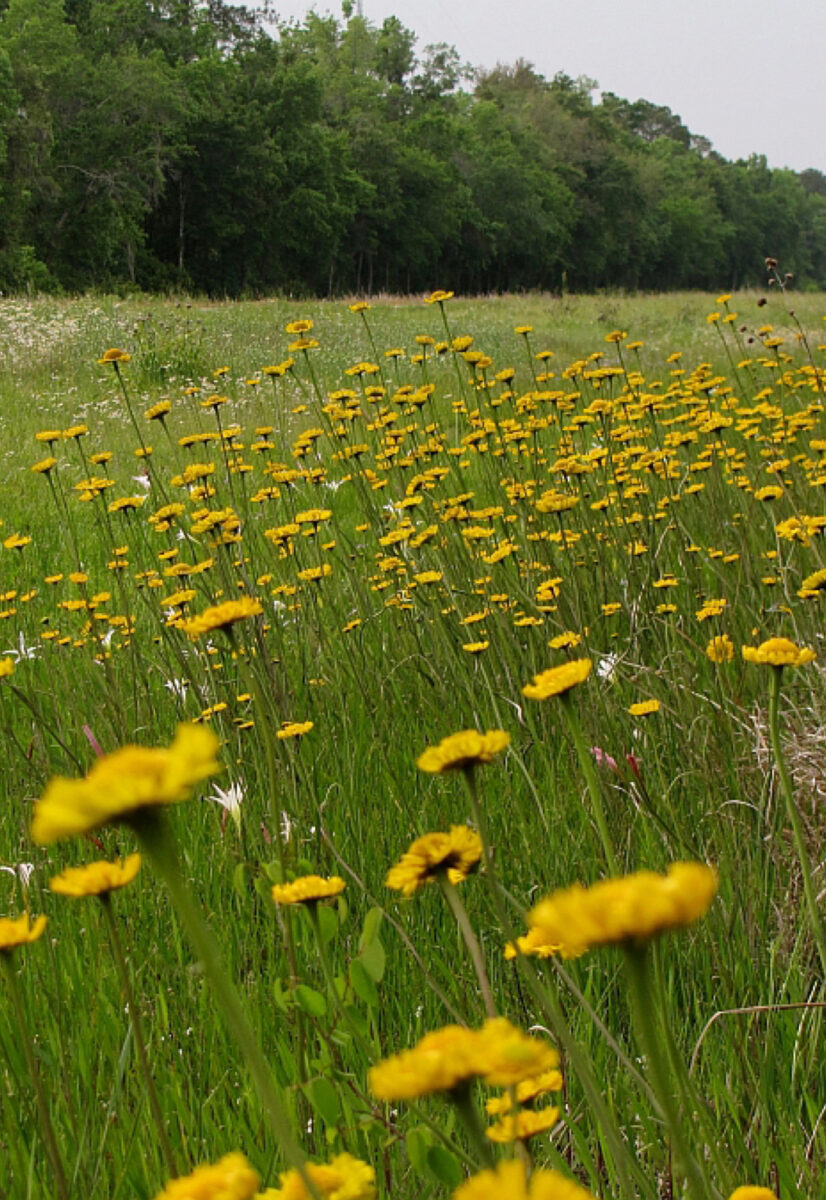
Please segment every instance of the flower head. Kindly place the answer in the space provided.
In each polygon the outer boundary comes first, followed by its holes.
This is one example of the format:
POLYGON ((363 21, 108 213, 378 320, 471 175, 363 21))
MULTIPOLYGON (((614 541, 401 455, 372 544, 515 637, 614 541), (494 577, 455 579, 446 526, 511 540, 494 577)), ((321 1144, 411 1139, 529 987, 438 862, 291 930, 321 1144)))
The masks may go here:
POLYGON ((277 904, 307 904, 334 897, 342 892, 346 885, 344 880, 339 877, 335 876, 326 879, 316 875, 301 876, 290 883, 274 885, 271 893, 273 901, 277 904))
POLYGON ((499 1121, 485 1130, 486 1135, 490 1140, 500 1144, 506 1144, 518 1140, 527 1140, 540 1133, 546 1132, 554 1127, 559 1119, 560 1110, 556 1105, 538 1110, 526 1110, 513 1114, 507 1114, 499 1121))
POLYGON ((52 779, 35 807, 31 830, 35 843, 46 844, 69 836, 84 834, 108 822, 128 819, 144 808, 177 803, 187 799, 196 785, 220 769, 216 756, 219 744, 217 737, 206 726, 183 724, 178 727, 174 741, 169 748, 153 748, 129 745, 99 759, 83 779, 71 779, 59 776, 52 779))
POLYGON ((713 637, 706 646, 705 654, 710 661, 718 664, 731 661, 734 655, 734 646, 730 637, 726 634, 713 637))
POLYGON ((547 1042, 528 1036, 504 1018, 489 1019, 478 1032, 454 1024, 429 1033, 412 1049, 391 1057, 371 1068, 368 1076, 370 1089, 378 1099, 409 1099, 462 1086, 475 1077, 483 1078, 493 1085, 509 1087, 558 1065, 558 1054, 547 1042))
POLYGON ((527 1177, 524 1164, 518 1160, 500 1162, 495 1168, 474 1175, 453 1192, 453 1200, 527 1200, 595 1200, 591 1193, 555 1170, 536 1169, 527 1177))
POLYGON ((33 942, 40 938, 45 928, 47 921, 46 916, 40 916, 32 922, 27 913, 18 918, 0 918, 0 952, 8 952, 21 945, 33 942))
POLYGON ((507 732, 499 730, 489 731, 483 734, 473 730, 456 733, 443 739, 438 746, 426 749, 417 760, 417 766, 422 770, 429 773, 443 773, 450 770, 470 768, 480 763, 490 763, 495 756, 507 747, 510 741, 510 736, 507 732))
POLYGON ((777 637, 766 640, 759 647, 743 646, 742 651, 743 658, 749 662, 777 667, 806 665, 816 659, 816 652, 810 648, 799 647, 789 639, 782 637, 777 637))
POLYGON ((154 1200, 252 1200, 260 1183, 260 1178, 240 1151, 224 1155, 217 1163, 201 1165, 190 1174, 173 1180, 156 1196, 154 1200))
MULTIPOLYGON (((346 1153, 335 1156, 328 1164, 307 1163, 305 1169, 316 1190, 324 1200, 372 1200, 376 1193, 374 1167, 346 1153)), ((310 1194, 298 1171, 294 1169, 279 1175, 280 1187, 267 1189, 260 1195, 259 1200, 309 1200, 310 1194)))
POLYGON ((193 641, 215 630, 228 628, 236 622, 262 613, 263 607, 259 601, 250 597, 244 597, 238 600, 227 601, 222 604, 210 607, 194 617, 180 621, 179 626, 193 641))
POLYGON ((408 898, 441 872, 446 872, 450 883, 455 885, 462 881, 477 867, 482 855, 482 842, 478 834, 467 826, 453 825, 448 833, 439 832, 427 834, 415 840, 396 865, 388 873, 385 886, 400 891, 408 898))
POLYGON ((116 365, 120 363, 125 363, 131 361, 131 355, 121 349, 115 348, 110 348, 105 351, 100 359, 97 360, 99 365, 116 365))
POLYGON ((123 888, 135 878, 141 867, 141 855, 136 853, 116 862, 100 861, 81 867, 67 869, 50 880, 49 887, 55 893, 74 898, 106 894, 113 890, 123 888))
POLYGON ((661 706, 659 701, 654 699, 638 702, 631 705, 628 709, 630 715, 636 717, 644 717, 658 712, 661 706))
POLYGON ((756 1186, 745 1185, 737 1188, 730 1197, 729 1200, 777 1200, 775 1193, 767 1188, 756 1186))
POLYGON ((541 901, 529 914, 530 929, 540 943, 561 945, 570 954, 582 953, 592 946, 647 939, 668 929, 689 925, 706 913, 717 891, 717 878, 714 869, 703 863, 677 863, 671 865, 665 876, 646 871, 602 881, 588 888, 578 884, 556 892, 541 901))
POLYGON ((587 678, 591 671, 592 661, 589 657, 570 661, 547 670, 535 676, 532 684, 525 685, 522 689, 522 694, 529 699, 543 700, 553 696, 563 694, 587 678))

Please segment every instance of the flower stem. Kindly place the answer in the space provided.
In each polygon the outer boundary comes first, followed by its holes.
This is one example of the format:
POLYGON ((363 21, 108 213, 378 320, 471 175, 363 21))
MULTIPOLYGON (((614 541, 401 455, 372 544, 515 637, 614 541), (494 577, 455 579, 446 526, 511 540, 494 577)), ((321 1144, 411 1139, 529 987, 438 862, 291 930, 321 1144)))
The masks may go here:
POLYGON ((2 951, 0 955, 0 960, 6 979, 16 1022, 18 1027, 18 1033, 32 1084, 43 1137, 55 1177, 56 1187, 59 1200, 69 1200, 69 1190, 49 1110, 29 1036, 21 993, 10 951, 2 951))
POLYGON ((226 975, 217 947, 217 941, 207 925, 184 882, 178 863, 174 842, 160 812, 145 809, 134 823, 136 832, 147 855, 166 886, 177 914, 199 959, 230 1031, 237 1043, 256 1087, 271 1130, 289 1162, 296 1167, 308 1191, 318 1200, 318 1193, 304 1166, 304 1156, 294 1137, 287 1114, 272 1078, 271 1073, 236 990, 226 975))
POLYGON ((826 975, 826 935, 818 907, 817 896, 814 886, 803 826, 797 807, 792 783, 785 760, 780 736, 779 721, 779 702, 783 667, 772 666, 769 703, 769 733, 772 750, 793 833, 812 930, 820 957, 822 970, 826 975))
POLYGON ((174 1179, 179 1174, 167 1134, 164 1120, 151 1072, 139 1011, 114 914, 109 893, 101 893, 100 898, 108 930, 112 952, 120 978, 127 1006, 139 1063, 162 1153, 169 1176, 174 1179))
POLYGON ((490 1143, 486 1137, 478 1112, 471 1095, 471 1089, 469 1084, 464 1084, 450 1090, 447 1094, 454 1106, 473 1147, 486 1167, 492 1167, 494 1159, 490 1143))
POLYGON ((624 948, 632 1012, 638 1044, 645 1057, 652 1086, 670 1135, 678 1166, 685 1174, 691 1200, 706 1200, 719 1194, 711 1188, 705 1173, 687 1145, 679 1113, 673 1096, 667 1055, 663 1052, 658 1033, 660 1017, 655 999, 656 985, 648 966, 647 947, 644 943, 628 943, 624 948))
POLYGON ((497 1015, 483 953, 477 937, 468 917, 467 912, 455 886, 450 882, 445 871, 439 871, 437 877, 442 893, 456 921, 471 958, 482 994, 486 1013, 489 1018, 493 1018, 497 1015))
POLYGON ((569 697, 569 693, 563 693, 560 697, 565 718, 587 786, 606 860, 610 873, 617 876, 620 872, 613 843, 607 824, 601 788, 594 766, 591 754, 587 746, 577 712, 569 697))

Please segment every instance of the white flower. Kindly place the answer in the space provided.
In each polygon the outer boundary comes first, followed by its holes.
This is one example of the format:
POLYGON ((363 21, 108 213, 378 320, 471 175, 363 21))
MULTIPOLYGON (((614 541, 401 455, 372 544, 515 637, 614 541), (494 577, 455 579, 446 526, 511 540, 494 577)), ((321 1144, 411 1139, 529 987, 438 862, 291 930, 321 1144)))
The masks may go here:
POLYGON ((17 664, 25 659, 31 659, 35 658, 42 647, 35 645, 29 647, 26 643, 24 633, 21 631, 18 636, 17 646, 2 652, 5 656, 11 656, 17 664))
POLYGON ((231 816, 239 830, 241 821, 240 811, 245 795, 243 782, 239 780, 233 783, 225 790, 216 786, 214 792, 206 798, 217 803, 231 816))
POLYGON ((18 878, 24 891, 27 889, 31 876, 35 869, 34 863, 23 862, 12 866, 4 865, 0 866, 0 871, 8 873, 18 878))
POLYGON ((147 492, 151 489, 151 481, 148 472, 144 472, 136 476, 132 477, 133 481, 135 482, 147 492))
POLYGON ((603 679, 610 679, 619 660, 619 655, 614 653, 610 653, 599 660, 596 667, 596 674, 603 679))
POLYGON ((184 680, 175 678, 165 681, 164 686, 178 699, 182 701, 185 700, 188 687, 188 683, 184 680))

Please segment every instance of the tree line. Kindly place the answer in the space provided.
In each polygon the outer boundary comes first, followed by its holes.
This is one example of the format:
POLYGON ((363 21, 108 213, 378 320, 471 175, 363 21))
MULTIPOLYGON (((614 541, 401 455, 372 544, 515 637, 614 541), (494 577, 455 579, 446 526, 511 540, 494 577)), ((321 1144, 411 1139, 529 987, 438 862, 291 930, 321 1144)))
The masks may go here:
POLYGON ((277 292, 304 295, 423 291, 439 285, 463 291, 730 288, 763 282, 765 256, 775 256, 801 286, 826 287, 826 175, 770 168, 763 156, 728 162, 666 107, 595 92, 595 82, 559 74, 549 81, 525 62, 472 72, 448 44, 429 46, 417 57, 415 34, 392 16, 378 26, 356 14, 345 0, 340 17, 309 14, 304 21, 278 25, 266 13, 213 0, 0 0, 0 290, 182 289, 229 297, 277 292))

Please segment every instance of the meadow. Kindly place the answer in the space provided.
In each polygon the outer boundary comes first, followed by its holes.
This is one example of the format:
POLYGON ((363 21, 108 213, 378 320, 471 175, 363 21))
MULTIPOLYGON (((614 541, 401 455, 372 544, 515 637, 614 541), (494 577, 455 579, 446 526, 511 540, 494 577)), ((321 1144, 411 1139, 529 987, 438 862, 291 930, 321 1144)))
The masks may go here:
POLYGON ((762 294, 385 299, 365 303, 33 298, 0 301, 0 720, 3 732, 2 911, 31 925, 0 921, 1 1196, 102 1198, 298 1196, 698 1200, 817 1200, 826 1174, 823 897, 824 691, 826 296, 783 292, 781 279, 762 294), (99 860, 130 865, 73 877, 79 896, 55 894, 55 876, 99 860), (240 1151, 212 1174, 169 1181, 240 1151), (416 1058, 391 1059, 433 1034, 416 1058), (499 1119, 501 1142, 482 1128, 499 1119))

